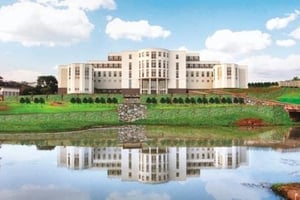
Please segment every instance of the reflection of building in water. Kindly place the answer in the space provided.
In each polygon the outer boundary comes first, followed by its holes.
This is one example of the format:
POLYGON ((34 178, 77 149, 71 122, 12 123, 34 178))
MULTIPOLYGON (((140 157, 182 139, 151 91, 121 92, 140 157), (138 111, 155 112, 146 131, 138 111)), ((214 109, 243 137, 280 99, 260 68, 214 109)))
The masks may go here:
POLYGON ((200 169, 215 168, 236 168, 242 165, 248 165, 248 156, 247 147, 150 147, 138 149, 124 149, 121 147, 104 147, 100 148, 80 147, 58 147, 58 166, 73 169, 86 169, 88 168, 103 169, 107 170, 108 177, 114 178, 119 178, 125 181, 138 181, 144 183, 161 183, 173 180, 182 181, 189 177, 196 177, 200 176, 200 169))

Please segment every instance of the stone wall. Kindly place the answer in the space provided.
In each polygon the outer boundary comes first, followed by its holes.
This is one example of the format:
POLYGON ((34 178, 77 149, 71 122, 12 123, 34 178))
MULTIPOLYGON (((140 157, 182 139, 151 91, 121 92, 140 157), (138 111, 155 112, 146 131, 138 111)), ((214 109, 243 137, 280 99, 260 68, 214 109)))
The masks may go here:
POLYGON ((146 106, 138 103, 130 103, 126 104, 120 104, 118 108, 119 117, 119 121, 124 122, 133 122, 141 119, 145 119, 146 115, 146 106))

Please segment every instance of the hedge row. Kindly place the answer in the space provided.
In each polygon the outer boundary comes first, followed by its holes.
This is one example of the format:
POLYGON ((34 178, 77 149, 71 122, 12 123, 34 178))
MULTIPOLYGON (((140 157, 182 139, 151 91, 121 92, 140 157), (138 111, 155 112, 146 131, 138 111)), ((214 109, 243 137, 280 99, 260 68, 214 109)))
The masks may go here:
POLYGON ((159 101, 154 97, 149 97, 146 99, 146 103, 151 104, 157 104, 158 102, 162 104, 172 104, 170 103, 179 104, 209 104, 207 103, 214 104, 212 103, 218 104, 222 103, 223 104, 233 104, 231 103, 240 104, 244 104, 244 99, 235 97, 233 99, 229 97, 226 98, 224 97, 220 99, 217 97, 213 98, 213 97, 208 98, 204 97, 202 98, 186 97, 185 99, 181 97, 176 98, 175 96, 172 100, 168 97, 164 98, 163 96, 159 101))
MULTIPOLYGON (((26 97, 27 98, 21 97, 19 101, 21 104, 27 103, 25 104, 30 104, 31 102, 30 98, 26 97)), ((37 103, 44 104, 45 104, 45 99, 41 97, 39 98, 34 98, 33 101, 34 103, 39 104, 37 103)))
POLYGON ((85 97, 82 99, 78 97, 77 98, 73 97, 70 100, 71 103, 73 104, 78 103, 76 104, 86 103, 84 104, 89 103, 91 104, 94 103, 100 104, 99 103, 105 104, 106 103, 112 104, 116 104, 118 103, 118 99, 114 97, 112 98, 109 97, 106 99, 102 97, 101 98, 97 97, 94 99, 91 97, 85 97))

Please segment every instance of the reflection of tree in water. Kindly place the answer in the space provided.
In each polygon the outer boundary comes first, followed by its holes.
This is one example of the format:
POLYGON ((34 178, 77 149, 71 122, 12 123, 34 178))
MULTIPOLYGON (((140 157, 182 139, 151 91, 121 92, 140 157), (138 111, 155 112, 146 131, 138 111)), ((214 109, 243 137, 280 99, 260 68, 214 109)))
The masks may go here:
POLYGON ((300 166, 300 160, 286 159, 282 158, 280 162, 283 164, 285 164, 291 166, 300 166))

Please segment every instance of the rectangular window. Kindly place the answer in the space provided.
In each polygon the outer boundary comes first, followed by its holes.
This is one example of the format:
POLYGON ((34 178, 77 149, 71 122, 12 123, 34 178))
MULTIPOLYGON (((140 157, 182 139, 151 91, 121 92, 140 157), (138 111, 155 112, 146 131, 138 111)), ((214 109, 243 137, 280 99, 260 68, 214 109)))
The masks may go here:
POLYGON ((176 71, 176 78, 179 78, 179 73, 180 72, 176 71))
POLYGON ((129 62, 129 70, 132 70, 132 64, 133 63, 129 62))
POLYGON ((176 70, 179 70, 179 64, 180 63, 176 62, 176 70))
POLYGON ((151 57, 152 59, 156 59, 156 52, 151 52, 151 57))
POLYGON ((132 59, 132 54, 129 54, 129 59, 132 59))
POLYGON ((116 76, 117 78, 117 72, 115 70, 113 73, 115 78, 116 76))
POLYGON ((196 77, 199 77, 199 72, 196 72, 196 77))
POLYGON ((119 77, 122 77, 122 72, 120 71, 119 73, 119 77))
POLYGON ((103 77, 106 77, 106 71, 103 72, 103 77))
POLYGON ((208 71, 207 73, 207 77, 209 77, 210 73, 208 71))
POLYGON ((111 77, 111 71, 109 71, 108 77, 111 77))
POLYGON ((177 53, 176 55, 176 59, 179 59, 179 55, 177 53))
POLYGON ((161 57, 161 52, 158 52, 158 56, 161 57))
POLYGON ((204 77, 205 75, 204 71, 203 73, 202 71, 201 76, 204 77))

